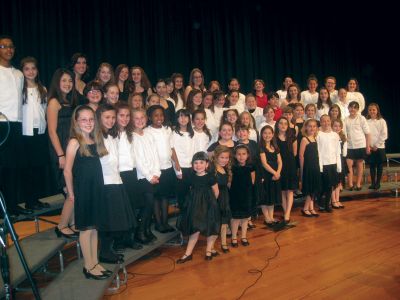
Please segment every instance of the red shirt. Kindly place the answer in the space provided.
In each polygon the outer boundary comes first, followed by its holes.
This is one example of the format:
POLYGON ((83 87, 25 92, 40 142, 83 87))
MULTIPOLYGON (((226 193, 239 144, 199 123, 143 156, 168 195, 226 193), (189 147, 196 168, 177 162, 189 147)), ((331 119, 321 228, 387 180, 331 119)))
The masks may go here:
POLYGON ((277 121, 282 115, 282 109, 279 107, 275 107, 277 108, 273 108, 275 113, 274 119, 272 120, 277 121))
POLYGON ((263 108, 268 104, 268 101, 267 94, 263 94, 263 96, 258 96, 256 95, 257 106, 263 108))

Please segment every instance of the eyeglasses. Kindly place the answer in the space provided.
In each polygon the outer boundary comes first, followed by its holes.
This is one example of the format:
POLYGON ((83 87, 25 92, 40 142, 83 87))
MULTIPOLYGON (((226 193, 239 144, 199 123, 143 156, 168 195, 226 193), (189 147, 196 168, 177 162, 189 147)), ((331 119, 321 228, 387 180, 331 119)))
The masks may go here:
POLYGON ((78 119, 78 122, 86 124, 89 123, 94 123, 95 121, 95 119, 93 118, 89 118, 91 119, 78 119))
POLYGON ((15 50, 16 47, 13 45, 0 45, 0 49, 11 49, 15 50))
POLYGON ((90 90, 89 93, 94 94, 96 94, 102 92, 99 90, 97 90, 93 89, 95 90, 90 90))

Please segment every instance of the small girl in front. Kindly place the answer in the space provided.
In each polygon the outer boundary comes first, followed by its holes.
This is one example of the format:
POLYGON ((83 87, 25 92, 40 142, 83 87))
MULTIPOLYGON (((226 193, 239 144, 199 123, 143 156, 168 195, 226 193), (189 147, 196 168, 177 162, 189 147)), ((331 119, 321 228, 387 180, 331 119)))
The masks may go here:
POLYGON ((254 191, 255 177, 256 177, 254 168, 250 163, 250 153, 249 149, 246 145, 240 144, 234 148, 234 157, 235 159, 232 168, 232 181, 229 193, 231 211, 232 213, 231 227, 232 233, 232 239, 231 246, 235 248, 238 247, 237 234, 239 225, 241 225, 241 244, 248 247, 249 243, 247 237, 247 231, 249 218, 252 216, 256 209, 254 201, 254 191))
POLYGON ((100 158, 108 154, 100 129, 96 120, 94 111, 88 106, 80 106, 75 109, 72 117, 71 132, 71 136, 66 151, 66 161, 64 169, 64 174, 67 190, 67 199, 75 204, 75 226, 80 232, 79 239, 84 260, 83 274, 89 279, 106 279, 112 274, 99 264, 97 254, 99 221, 98 214, 99 210, 98 203, 102 196, 102 192, 104 184, 100 158))
POLYGON ((219 233, 221 224, 220 217, 220 210, 217 201, 219 194, 218 185, 215 176, 207 172, 209 163, 208 155, 204 152, 196 152, 192 159, 192 166, 194 173, 191 175, 190 182, 191 187, 189 196, 186 202, 186 206, 179 222, 178 227, 184 235, 189 235, 189 239, 185 254, 181 258, 177 260, 178 265, 186 262, 192 260, 192 253, 200 234, 207 236, 207 243, 205 260, 210 261, 219 254, 213 248, 219 233))

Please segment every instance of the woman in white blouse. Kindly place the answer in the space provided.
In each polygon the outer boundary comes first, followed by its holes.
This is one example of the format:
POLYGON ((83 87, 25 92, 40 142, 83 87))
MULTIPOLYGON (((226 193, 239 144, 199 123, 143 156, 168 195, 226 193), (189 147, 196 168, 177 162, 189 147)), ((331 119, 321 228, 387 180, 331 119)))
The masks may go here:
POLYGON ((365 100, 363 94, 359 92, 359 84, 356 78, 350 78, 348 82, 347 89, 347 103, 349 103, 353 101, 356 101, 359 105, 359 112, 361 115, 365 108, 365 100))

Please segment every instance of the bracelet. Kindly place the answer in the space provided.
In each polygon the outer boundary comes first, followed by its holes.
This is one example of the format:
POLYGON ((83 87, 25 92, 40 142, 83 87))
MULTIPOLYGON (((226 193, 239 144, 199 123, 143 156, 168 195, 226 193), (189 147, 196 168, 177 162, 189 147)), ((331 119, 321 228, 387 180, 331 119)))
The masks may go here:
POLYGON ((57 156, 58 158, 66 156, 64 155, 66 154, 62 154, 57 156))

